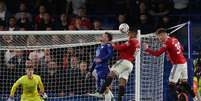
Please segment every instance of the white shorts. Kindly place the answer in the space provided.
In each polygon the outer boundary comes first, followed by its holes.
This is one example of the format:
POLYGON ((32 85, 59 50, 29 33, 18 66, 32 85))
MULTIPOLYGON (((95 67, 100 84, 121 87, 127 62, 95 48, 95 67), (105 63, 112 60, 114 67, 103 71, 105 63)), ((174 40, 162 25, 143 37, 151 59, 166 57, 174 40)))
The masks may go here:
POLYGON ((177 64, 173 65, 172 69, 171 70, 170 76, 169 77, 169 81, 172 82, 177 83, 179 79, 184 80, 184 79, 187 80, 188 79, 187 64, 188 63, 183 63, 185 64, 177 64))
POLYGON ((111 71, 113 71, 117 74, 118 78, 122 78, 126 80, 128 80, 129 75, 132 71, 133 67, 133 65, 130 61, 126 60, 119 60, 112 66, 111 71))

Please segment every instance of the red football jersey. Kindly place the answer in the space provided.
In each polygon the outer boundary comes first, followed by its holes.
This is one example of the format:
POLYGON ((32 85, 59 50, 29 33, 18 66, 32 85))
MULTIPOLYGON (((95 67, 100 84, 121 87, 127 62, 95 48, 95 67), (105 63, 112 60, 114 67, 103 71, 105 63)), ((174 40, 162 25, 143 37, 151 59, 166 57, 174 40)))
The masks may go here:
POLYGON ((174 64, 182 64, 186 62, 186 60, 183 54, 183 48, 180 43, 177 39, 173 37, 169 37, 165 42, 163 47, 158 50, 154 51, 149 48, 146 50, 144 51, 146 51, 150 54, 154 56, 159 56, 164 52, 166 51, 167 55, 167 56, 173 65, 174 64))
POLYGON ((136 50, 136 49, 140 47, 139 41, 135 38, 132 38, 130 39, 125 43, 118 45, 113 46, 113 48, 119 52, 119 59, 125 59, 131 61, 135 60, 134 59, 134 54, 136 50))

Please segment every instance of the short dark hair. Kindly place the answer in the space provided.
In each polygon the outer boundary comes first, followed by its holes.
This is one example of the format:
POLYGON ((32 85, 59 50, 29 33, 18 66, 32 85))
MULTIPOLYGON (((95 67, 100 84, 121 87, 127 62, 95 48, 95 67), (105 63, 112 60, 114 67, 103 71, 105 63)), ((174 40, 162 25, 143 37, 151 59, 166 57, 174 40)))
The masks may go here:
POLYGON ((26 69, 33 68, 34 68, 34 67, 31 61, 29 60, 27 60, 25 66, 26 64, 26 69))
POLYGON ((132 32, 137 33, 137 29, 134 27, 130 27, 129 30, 129 32, 132 32))
POLYGON ((162 28, 158 28, 160 29, 157 29, 155 33, 156 35, 160 35, 162 33, 167 33, 166 30, 167 29, 162 28))
POLYGON ((111 33, 107 32, 103 33, 106 34, 108 38, 108 41, 112 41, 113 38, 111 33))
POLYGON ((129 35, 130 37, 135 38, 137 37, 137 29, 135 27, 130 27, 129 30, 128 34, 131 34, 129 35), (131 35, 131 36, 130 35, 131 35))

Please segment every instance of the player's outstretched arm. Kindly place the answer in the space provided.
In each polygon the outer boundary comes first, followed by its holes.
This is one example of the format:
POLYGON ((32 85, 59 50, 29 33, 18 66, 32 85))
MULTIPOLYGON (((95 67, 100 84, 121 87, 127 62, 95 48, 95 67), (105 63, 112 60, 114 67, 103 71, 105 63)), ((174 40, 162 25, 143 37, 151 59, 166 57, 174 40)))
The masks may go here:
POLYGON ((157 56, 159 56, 166 51, 166 47, 162 47, 158 50, 154 51, 155 50, 150 49, 147 43, 143 43, 143 47, 146 52, 148 52, 148 54, 155 56, 159 57, 157 56))

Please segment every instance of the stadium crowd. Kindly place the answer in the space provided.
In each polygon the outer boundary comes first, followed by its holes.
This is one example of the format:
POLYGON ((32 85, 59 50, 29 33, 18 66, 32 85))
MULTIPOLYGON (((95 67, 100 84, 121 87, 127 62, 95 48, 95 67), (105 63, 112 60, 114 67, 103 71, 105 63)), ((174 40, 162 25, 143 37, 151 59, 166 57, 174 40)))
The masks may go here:
MULTIPOLYGON (((157 28, 162 27, 167 28, 185 21, 189 18, 185 16, 177 16, 180 14, 187 14, 189 9, 199 9, 200 0, 195 0, 198 4, 191 4, 189 0, 0 0, 0 31, 30 30, 95 30, 114 29, 118 29, 118 26, 122 23, 127 23, 130 25, 141 29, 143 34, 155 31, 157 28), (193 5, 194 8, 189 8, 193 5)), ((90 54, 86 52, 91 48, 87 47, 79 47, 75 48, 71 48, 63 49, 65 48, 28 51, 26 50, 0 50, 0 83, 0 95, 9 94, 10 88, 15 80, 24 73, 25 64, 26 60, 33 60, 36 69, 36 73, 40 74, 45 85, 45 88, 48 94, 54 96, 63 96, 81 94, 86 94, 95 91, 95 78, 85 80, 85 76, 88 70, 89 64, 95 53, 94 52, 94 48, 90 54)), ((20 38, 25 40, 20 40, 16 37, 10 36, 0 36, 1 43, 0 44, 4 46, 22 42, 21 44, 25 43, 28 45, 36 45, 39 39, 33 36, 30 36, 26 38, 20 38)), ((60 37, 52 36, 52 43, 61 40, 60 37)), ((67 36, 65 41, 72 42, 67 36)))
POLYGON ((128 25, 133 25, 137 26, 141 29, 146 33, 154 31, 157 27, 169 27, 173 25, 178 24, 185 20, 185 17, 180 17, 175 15, 182 14, 188 14, 188 10, 196 11, 200 2, 195 0, 196 3, 192 3, 188 0, 143 0, 126 0, 128 1, 119 0, 115 1, 111 0, 107 1, 108 0, 98 0, 95 2, 92 0, 41 0, 27 1, 29 0, 0 0, 0 29, 3 30, 90 30, 95 29, 93 30, 110 29, 117 29, 119 24, 125 22, 130 24, 128 25))

